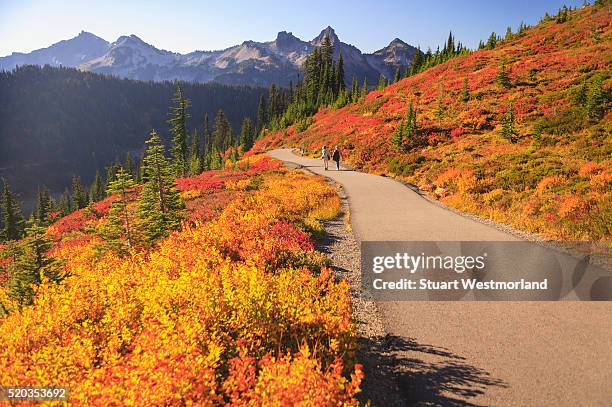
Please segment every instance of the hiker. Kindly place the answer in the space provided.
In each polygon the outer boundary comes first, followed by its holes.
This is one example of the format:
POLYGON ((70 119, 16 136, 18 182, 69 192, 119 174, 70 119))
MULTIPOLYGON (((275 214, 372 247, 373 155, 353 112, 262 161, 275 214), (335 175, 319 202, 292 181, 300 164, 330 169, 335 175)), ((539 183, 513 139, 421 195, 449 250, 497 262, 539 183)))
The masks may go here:
POLYGON ((328 163, 330 158, 330 154, 328 149, 326 145, 324 145, 322 149, 322 154, 321 158, 323 159, 326 172, 328 169, 328 163))
POLYGON ((336 162, 337 169, 339 172, 340 168, 340 161, 342 156, 340 150, 338 146, 335 146, 334 151, 332 155, 332 159, 336 162))

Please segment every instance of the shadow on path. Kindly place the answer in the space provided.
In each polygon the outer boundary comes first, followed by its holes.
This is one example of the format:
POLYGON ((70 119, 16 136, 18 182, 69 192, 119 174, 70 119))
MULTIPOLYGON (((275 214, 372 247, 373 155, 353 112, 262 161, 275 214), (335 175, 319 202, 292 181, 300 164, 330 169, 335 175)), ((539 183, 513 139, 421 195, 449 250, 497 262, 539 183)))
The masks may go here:
POLYGON ((485 393, 489 387, 509 387, 506 383, 499 379, 493 378, 485 371, 469 364, 465 359, 443 348, 422 344, 411 338, 407 339, 401 337, 388 335, 382 338, 368 339, 362 338, 360 342, 361 352, 360 359, 364 365, 366 376, 362 388, 375 406, 388 405, 388 394, 383 394, 393 389, 381 387, 382 383, 395 381, 401 401, 393 403, 394 405, 417 406, 479 406, 469 400, 485 393), (422 359, 432 360, 431 355, 440 361, 427 362, 422 359))

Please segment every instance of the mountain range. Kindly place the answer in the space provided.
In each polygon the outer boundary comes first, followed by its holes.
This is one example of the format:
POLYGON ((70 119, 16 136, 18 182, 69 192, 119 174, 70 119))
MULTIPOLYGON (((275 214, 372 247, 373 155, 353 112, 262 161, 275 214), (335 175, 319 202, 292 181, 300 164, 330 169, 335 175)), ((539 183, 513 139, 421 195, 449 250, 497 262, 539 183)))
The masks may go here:
POLYGON ((74 67, 84 71, 108 74, 130 79, 159 81, 170 80, 180 80, 204 83, 213 82, 230 85, 268 86, 273 83, 286 86, 299 80, 301 67, 309 53, 328 35, 334 47, 335 59, 342 53, 346 81, 350 81, 354 75, 361 83, 365 78, 371 84, 376 84, 381 73, 390 80, 399 65, 403 71, 408 65, 417 49, 397 38, 387 46, 373 53, 363 53, 355 46, 341 42, 333 28, 327 26, 316 38, 306 42, 285 31, 279 32, 275 40, 266 42, 246 41, 239 45, 216 51, 195 51, 183 54, 159 49, 134 35, 119 37, 113 44, 84 30, 78 36, 26 54, 15 52, 8 56, 0 58, 0 70, 11 70, 18 66, 29 64, 74 67))

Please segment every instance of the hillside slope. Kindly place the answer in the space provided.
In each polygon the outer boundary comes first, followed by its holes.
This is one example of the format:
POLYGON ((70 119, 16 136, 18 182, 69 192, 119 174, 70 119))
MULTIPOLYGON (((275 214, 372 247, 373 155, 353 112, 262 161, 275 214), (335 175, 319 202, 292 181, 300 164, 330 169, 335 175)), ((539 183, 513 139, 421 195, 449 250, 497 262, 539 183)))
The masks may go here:
POLYGON ((309 128, 299 133, 293 128, 268 134, 255 145, 256 152, 283 145, 300 147, 317 154, 323 144, 342 146, 345 161, 359 169, 399 177, 415 184, 445 204, 526 230, 559 239, 609 239, 611 234, 612 146, 610 112, 612 13, 607 3, 568 12, 565 23, 551 17, 519 34, 513 34, 490 50, 485 49, 456 58, 378 91, 371 92, 358 102, 337 110, 323 109, 315 115, 309 128), (403 125, 411 104, 417 110, 417 134, 404 139, 401 145, 394 140, 398 126, 403 125))
POLYGON ((60 385, 70 387, 70 401, 78 405, 338 405, 355 406, 363 373, 353 357, 356 344, 348 283, 335 280, 325 256, 315 250, 311 232, 322 230, 322 221, 335 217, 340 209, 338 194, 320 178, 282 169, 280 163, 261 156, 238 162, 230 169, 205 172, 195 177, 178 179, 177 183, 188 212, 181 230, 176 231, 148 251, 136 246, 126 257, 97 253, 100 236, 91 232, 107 221, 115 195, 56 221, 45 232, 53 243, 49 254, 62 261, 64 280, 58 284, 45 280, 35 288, 34 304, 19 307, 13 294, 12 258, 0 244, 0 366, 0 385, 15 383, 60 385))

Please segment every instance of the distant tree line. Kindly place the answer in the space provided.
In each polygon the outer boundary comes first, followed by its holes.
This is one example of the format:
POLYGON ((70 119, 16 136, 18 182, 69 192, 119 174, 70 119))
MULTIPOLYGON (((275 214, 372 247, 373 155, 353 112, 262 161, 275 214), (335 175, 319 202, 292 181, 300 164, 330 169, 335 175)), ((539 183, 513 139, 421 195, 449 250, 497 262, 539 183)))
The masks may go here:
MULTIPOLYGON (((128 151, 136 162, 142 153, 143 140, 152 129, 156 129, 165 145, 169 146, 171 124, 167 123, 168 102, 176 91, 177 84, 172 82, 147 82, 124 79, 67 68, 24 66, 9 72, 0 71, 0 177, 6 177, 17 194, 29 203, 33 201, 38 185, 46 185, 55 197, 71 184, 71 175, 78 174, 87 185, 93 181, 95 172, 114 161, 123 161, 128 151)), ((265 88, 236 87, 214 84, 180 83, 184 96, 192 101, 186 124, 203 138, 203 124, 206 114, 213 121, 220 109, 233 132, 237 134, 245 117, 255 121, 259 97, 268 93, 265 88)), ((28 211, 34 205, 28 203, 28 211)))

